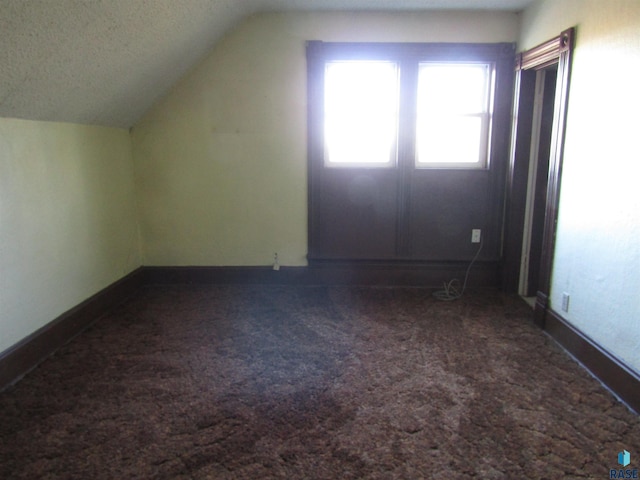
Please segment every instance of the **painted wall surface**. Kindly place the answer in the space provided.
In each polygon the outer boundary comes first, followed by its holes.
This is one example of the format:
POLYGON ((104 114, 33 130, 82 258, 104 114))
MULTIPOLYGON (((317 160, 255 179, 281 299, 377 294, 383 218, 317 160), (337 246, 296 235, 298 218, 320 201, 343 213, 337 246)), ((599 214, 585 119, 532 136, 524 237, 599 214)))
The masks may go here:
POLYGON ((552 276, 551 307, 588 336, 640 374, 640 198, 638 183, 640 176, 640 155, 638 147, 640 100, 640 2, 632 0, 547 0, 534 4, 523 15, 520 49, 530 48, 554 36, 568 27, 577 26, 577 38, 571 79, 556 247, 552 276), (561 308, 563 291, 570 295, 569 311, 565 313, 561 308))
POLYGON ((133 129, 132 140, 144 251, 144 265, 268 265, 276 251, 283 265, 305 265, 307 248, 306 64, 305 45, 306 40, 343 41, 474 42, 510 42, 518 39, 519 17, 511 13, 441 12, 437 13, 302 13, 266 14, 249 18, 220 42, 206 59, 182 81, 133 129))
POLYGON ((8 119, 0 119, 0 353, 58 316, 133 270, 140 265, 139 242, 136 218, 132 158, 128 131, 119 129, 8 119))

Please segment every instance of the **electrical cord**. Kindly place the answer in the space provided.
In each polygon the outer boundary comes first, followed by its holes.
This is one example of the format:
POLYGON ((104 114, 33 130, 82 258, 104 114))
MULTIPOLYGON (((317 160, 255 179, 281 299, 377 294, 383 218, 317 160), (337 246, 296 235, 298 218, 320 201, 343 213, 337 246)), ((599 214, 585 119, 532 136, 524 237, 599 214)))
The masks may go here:
POLYGON ((444 283, 444 288, 433 293, 434 297, 442 301, 452 301, 461 298, 466 288, 468 278, 471 268, 477 259, 482 249, 483 244, 482 239, 477 250, 466 271, 463 284, 461 289, 459 291, 459 285, 460 283, 458 279, 453 279, 444 283))

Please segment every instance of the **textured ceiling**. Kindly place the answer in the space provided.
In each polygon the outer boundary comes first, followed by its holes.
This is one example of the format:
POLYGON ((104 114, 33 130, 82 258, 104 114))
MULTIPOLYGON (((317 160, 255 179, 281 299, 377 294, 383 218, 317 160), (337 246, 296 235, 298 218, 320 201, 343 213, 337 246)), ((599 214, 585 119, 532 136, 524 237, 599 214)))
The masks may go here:
POLYGON ((521 10, 533 0, 0 0, 0 117, 9 117, 111 126, 127 128, 135 124, 151 105, 208 52, 219 38, 242 18, 258 12, 300 10, 390 10, 469 9, 521 10))

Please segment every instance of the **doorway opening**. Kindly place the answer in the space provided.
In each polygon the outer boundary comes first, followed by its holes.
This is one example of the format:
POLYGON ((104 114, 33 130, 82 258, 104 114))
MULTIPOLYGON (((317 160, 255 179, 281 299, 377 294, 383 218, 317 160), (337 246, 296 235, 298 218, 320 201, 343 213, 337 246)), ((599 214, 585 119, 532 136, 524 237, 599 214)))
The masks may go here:
POLYGON ((571 28, 552 39, 517 56, 510 162, 508 175, 503 252, 503 288, 506 292, 519 294, 534 306, 536 324, 544 327, 549 295, 559 201, 559 196, 571 59, 575 30, 571 28))
POLYGON ((535 296, 538 289, 545 215, 547 204, 547 193, 551 144, 557 77, 557 65, 553 65, 535 72, 534 96, 532 116, 531 141, 527 178, 527 185, 521 258, 518 292, 533 308, 535 304, 535 296))

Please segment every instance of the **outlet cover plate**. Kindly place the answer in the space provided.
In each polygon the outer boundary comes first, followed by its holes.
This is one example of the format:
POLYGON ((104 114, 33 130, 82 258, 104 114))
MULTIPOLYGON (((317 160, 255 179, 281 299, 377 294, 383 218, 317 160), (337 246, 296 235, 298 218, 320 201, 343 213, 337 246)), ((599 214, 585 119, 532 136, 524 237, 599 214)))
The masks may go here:
POLYGON ((569 293, 565 292, 563 292, 562 297, 562 305, 561 307, 564 312, 568 312, 569 310, 569 303, 570 297, 569 293))

